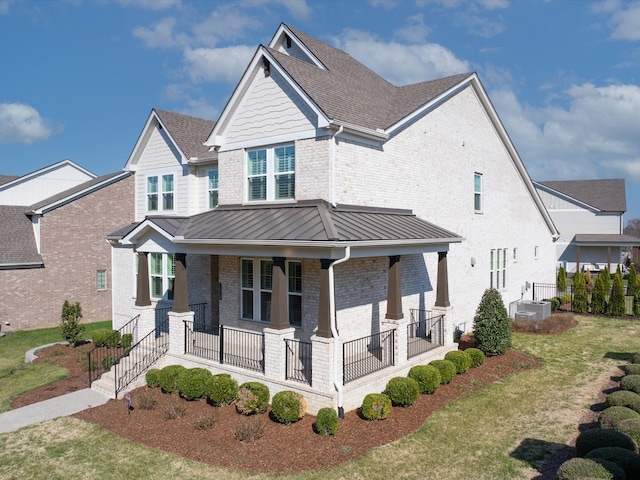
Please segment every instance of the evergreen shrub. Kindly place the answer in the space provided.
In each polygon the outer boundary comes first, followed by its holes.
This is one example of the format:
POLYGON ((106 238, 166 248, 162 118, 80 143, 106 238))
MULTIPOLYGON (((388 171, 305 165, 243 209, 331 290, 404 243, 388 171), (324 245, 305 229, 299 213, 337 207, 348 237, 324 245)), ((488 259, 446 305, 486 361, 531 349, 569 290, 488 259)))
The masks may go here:
POLYGON ((328 435, 335 436, 337 432, 339 424, 339 418, 337 412, 332 408, 328 407, 324 407, 319 410, 316 418, 315 429, 317 433, 323 436, 328 435))
POLYGON ((152 368, 147 371, 145 376, 146 382, 148 387, 152 388, 156 388, 160 387, 160 369, 152 368))
POLYGON ((594 428, 580 433, 576 440, 575 448, 577 457, 583 457, 591 451, 597 448, 614 446, 624 448, 631 451, 636 451, 636 444, 630 437, 623 433, 612 429, 594 428))
POLYGON ((79 323, 82 316, 80 302, 75 302, 75 304, 71 304, 66 300, 65 300, 62 307, 61 316, 60 330, 63 338, 68 342, 71 347, 75 347, 84 331, 85 327, 79 323))
POLYGON ((404 407, 412 405, 419 397, 420 393, 420 388, 418 382, 412 378, 406 377, 394 377, 388 381, 384 392, 391 400, 393 406, 400 406, 404 407))
POLYGON ((364 397, 361 407, 361 411, 362 415, 365 419, 373 421, 386 419, 391 411, 392 405, 391 399, 386 394, 370 393, 364 397))
POLYGON ((576 457, 568 460, 561 464, 556 473, 555 480, 566 480, 605 479, 612 480, 614 475, 602 465, 594 460, 576 457))
POLYGON ((640 445, 640 418, 632 418, 628 419, 622 420, 616 423, 613 428, 615 430, 623 433, 630 437, 636 444, 636 445, 640 445))
POLYGON ((93 344, 97 347, 100 346, 104 346, 106 339, 115 331, 110 329, 106 329, 97 329, 93 331, 91 335, 93 344))
POLYGON ((620 389, 631 391, 636 393, 640 393, 640 375, 626 375, 621 379, 620 384, 620 389))
POLYGON ((290 390, 286 390, 277 393, 273 396, 272 401, 271 410, 273 415, 278 422, 287 425, 298 421, 305 415, 307 406, 304 397, 299 393, 290 390))
POLYGON ((215 406, 221 406, 230 405, 235 399, 239 389, 238 382, 228 374, 217 374, 208 379, 205 391, 205 394, 209 403, 215 406))
POLYGON ((473 334, 477 347, 481 350, 488 356, 492 356, 504 354, 511 345, 511 338, 512 332, 508 314, 503 302, 500 292, 493 288, 485 290, 475 315, 473 334))
POLYGON ((420 393, 427 394, 432 394, 440 385, 442 380, 441 379, 440 371, 435 367, 431 365, 416 365, 409 370, 408 377, 413 379, 419 384, 420 393))
POLYGON ((109 348, 117 348, 121 341, 121 333, 115 330, 112 330, 109 336, 105 339, 104 344, 109 348))
POLYGON ((450 383, 457 374, 457 369, 454 363, 449 360, 443 359, 438 360, 434 360, 428 363, 439 370, 441 378, 441 383, 446 384, 450 383))
POLYGON ((591 310, 592 314, 601 315, 607 312, 606 295, 604 283, 602 276, 598 276, 596 280, 591 303, 591 310))
POLYGON ((159 379, 160 387, 163 393, 171 394, 178 392, 177 384, 179 376, 183 374, 187 370, 184 366, 176 364, 167 366, 161 369, 159 379))
POLYGON ((485 356, 483 351, 477 348, 474 347, 464 350, 470 357, 472 362, 471 364, 471 368, 477 367, 483 364, 485 360, 485 356))
POLYGON ((640 352, 637 352, 632 355, 632 360, 631 360, 633 364, 640 364, 640 352))
POLYGON ((212 377, 212 373, 208 370, 203 368, 190 368, 178 376, 177 381, 177 388, 180 396, 186 400, 191 401, 198 400, 204 397, 206 389, 207 381, 212 377))
POLYGON ((607 408, 600 413, 598 417, 598 426, 602 428, 609 429, 614 428, 616 424, 622 420, 634 418, 640 418, 640 414, 637 412, 629 408, 621 406, 613 406, 607 408))
POLYGON ((133 343, 133 334, 127 333, 128 334, 123 334, 121 338, 121 345, 124 350, 127 351, 130 349, 133 343))
POLYGON ((619 390, 608 394, 605 400, 606 407, 615 406, 623 406, 639 412, 640 414, 640 395, 634 392, 627 390, 619 390))
POLYGON ((236 398, 235 404, 237 412, 247 415, 259 414, 265 412, 268 406, 270 395, 269 389, 266 385, 259 382, 247 382, 240 385, 236 398))
POLYGON ((622 367, 626 375, 640 375, 640 364, 627 364, 622 367))
POLYGON ((632 451, 618 447, 601 447, 591 451, 584 457, 593 460, 600 459, 610 461, 620 466, 624 471, 628 479, 636 479, 640 478, 640 455, 632 451))
MULTIPOLYGON (((574 283, 574 293, 572 307, 573 312, 579 314, 588 312, 588 293, 586 287, 586 283, 584 275, 579 272, 576 272, 573 279, 574 283)), ((605 289, 606 291, 606 284, 605 289)))
POLYGON ((472 360, 469 354, 464 351, 460 350, 456 350, 454 351, 450 351, 445 354, 445 359, 450 361, 455 364, 457 373, 460 374, 466 373, 472 364, 472 360))
POLYGON ((622 276, 620 273, 616 273, 613 278, 613 286, 612 288, 609 306, 609 313, 613 316, 624 316, 626 312, 625 305, 625 300, 624 289, 622 280, 622 276))

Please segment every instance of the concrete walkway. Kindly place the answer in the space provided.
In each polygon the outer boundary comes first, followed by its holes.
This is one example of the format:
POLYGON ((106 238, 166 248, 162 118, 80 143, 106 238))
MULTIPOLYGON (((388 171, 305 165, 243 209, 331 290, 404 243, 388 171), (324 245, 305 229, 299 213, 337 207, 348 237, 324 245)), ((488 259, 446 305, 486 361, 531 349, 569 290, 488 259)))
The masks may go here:
MULTIPOLYGON (((0 414, 0 434, 14 431, 23 427, 44 421, 54 419, 63 416, 67 416, 89 408, 104 404, 109 400, 108 396, 88 388, 47 400, 9 411, 0 414)), ((25 355, 25 362, 31 362, 36 359, 38 350, 56 344, 54 343, 40 346, 30 350, 25 355)))

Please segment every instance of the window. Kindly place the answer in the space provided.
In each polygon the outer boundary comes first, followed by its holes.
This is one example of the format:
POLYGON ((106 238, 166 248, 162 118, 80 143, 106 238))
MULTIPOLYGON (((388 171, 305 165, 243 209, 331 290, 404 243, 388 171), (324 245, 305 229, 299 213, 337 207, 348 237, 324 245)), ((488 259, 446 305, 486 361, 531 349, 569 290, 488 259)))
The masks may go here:
POLYGON ((478 173, 474 173, 474 212, 478 213, 482 212, 482 174, 478 173))
POLYGON ((147 211, 172 211, 174 208, 174 178, 173 174, 166 174, 159 177, 157 176, 147 176, 147 211))
POLYGON ((212 209, 218 206, 218 169, 217 167, 207 171, 208 179, 208 200, 209 208, 212 209))
POLYGON ((514 247, 513 250, 513 263, 517 263, 518 261, 518 253, 517 248, 514 247))
MULTIPOLYGON (((248 320, 258 320, 262 322, 269 322, 271 310, 272 284, 273 261, 265 259, 258 260, 243 258, 241 262, 241 318, 248 320), (258 268, 254 268, 256 264, 258 268)), ((287 261, 286 270, 288 290, 287 294, 288 302, 289 322, 291 326, 302 326, 302 263, 298 261, 287 261)))
POLYGON ((490 253, 490 287, 500 290, 506 289, 507 271, 507 259, 508 249, 504 248, 505 249, 492 249, 490 253))
POLYGON ((295 145, 288 145, 248 151, 247 176, 247 195, 248 201, 268 201, 290 199, 295 199, 295 145))
POLYGON ((107 274, 106 270, 97 270, 96 273, 96 286, 97 290, 101 291, 107 289, 107 274))
POLYGON ((175 254, 150 253, 150 278, 151 296, 155 299, 162 299, 173 300, 175 277, 175 254))
POLYGON ((534 259, 537 260, 538 258, 538 246, 535 246, 534 249, 534 259))

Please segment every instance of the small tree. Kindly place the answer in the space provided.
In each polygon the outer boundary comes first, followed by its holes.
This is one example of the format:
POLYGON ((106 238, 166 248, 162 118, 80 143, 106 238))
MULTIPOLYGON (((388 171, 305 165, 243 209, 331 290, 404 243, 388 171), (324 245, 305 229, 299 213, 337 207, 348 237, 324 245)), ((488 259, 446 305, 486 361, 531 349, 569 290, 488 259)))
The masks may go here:
POLYGON ((84 331, 84 326, 80 324, 80 318, 82 318, 81 307, 79 303, 71 304, 66 299, 62 307, 61 320, 61 325, 60 325, 62 337, 67 341, 71 347, 75 347, 80 337, 84 331))
POLYGON ((636 270, 635 264, 631 264, 630 271, 628 276, 627 287, 627 295, 631 296, 635 296, 636 292, 638 288, 638 278, 636 270))
POLYGON ((614 276, 613 281, 613 285, 609 305, 609 313, 614 316, 621 316, 625 315, 625 301, 624 290, 621 273, 618 271, 614 276))
POLYGON ((611 276, 607 265, 601 274, 603 278, 605 289, 605 291, 609 292, 611 288, 611 276))
POLYGON ((593 278, 589 269, 584 274, 585 285, 588 295, 592 295, 595 286, 593 278))
POLYGON ((493 288, 485 290, 476 312, 474 319, 474 323, 473 336, 477 347, 481 350, 488 356, 494 356, 504 354, 511 345, 511 335, 512 333, 508 313, 504 305, 500 292, 493 288))
POLYGON ((606 313, 607 310, 606 305, 606 293, 604 287, 604 282, 601 276, 598 276, 596 279, 591 304, 591 313, 599 315, 606 313))
POLYGON ((572 310, 576 313, 586 313, 588 310, 588 296, 586 288, 586 284, 584 276, 580 272, 576 272, 574 276, 574 293, 572 305, 572 310))
POLYGON ((557 276, 557 288, 559 292, 564 292, 566 291, 567 283, 566 274, 565 270, 562 265, 559 268, 557 276))

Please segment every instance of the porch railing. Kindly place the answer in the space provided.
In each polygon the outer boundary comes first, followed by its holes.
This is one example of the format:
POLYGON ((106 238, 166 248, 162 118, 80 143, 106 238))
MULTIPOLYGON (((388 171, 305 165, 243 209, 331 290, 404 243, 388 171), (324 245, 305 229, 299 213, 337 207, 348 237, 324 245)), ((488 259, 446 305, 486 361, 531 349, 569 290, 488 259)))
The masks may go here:
POLYGON ((118 330, 113 332, 110 336, 105 339, 102 345, 97 345, 87 353, 88 379, 89 386, 107 371, 126 353, 133 347, 133 340, 137 335, 139 315, 133 318, 118 330))
POLYGON ((390 366, 394 366, 394 356, 395 330, 391 330, 343 343, 343 383, 345 384, 390 366))
POLYGON ((410 309, 410 322, 407 326, 407 358, 409 359, 433 349, 444 345, 444 315, 440 315, 432 317, 432 312, 427 310, 410 309))
POLYGON ((185 353, 221 363, 259 372, 264 372, 264 334, 236 329, 224 326, 208 326, 203 323, 185 321, 185 353))
POLYGON ((286 379, 305 383, 311 386, 312 376, 312 343, 304 342, 293 339, 285 339, 286 349, 286 379))

